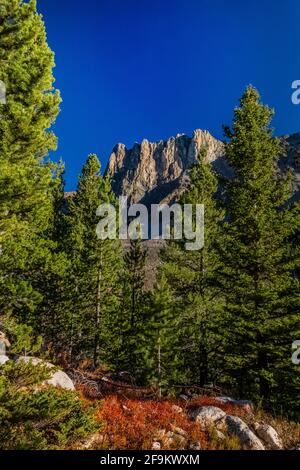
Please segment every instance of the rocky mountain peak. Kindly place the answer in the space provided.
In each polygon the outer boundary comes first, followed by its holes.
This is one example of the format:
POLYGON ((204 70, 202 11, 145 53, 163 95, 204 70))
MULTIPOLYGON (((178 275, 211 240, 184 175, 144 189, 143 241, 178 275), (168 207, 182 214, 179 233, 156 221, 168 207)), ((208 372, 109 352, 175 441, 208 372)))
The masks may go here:
POLYGON ((196 129, 191 137, 184 134, 179 134, 165 141, 151 142, 145 139, 140 143, 135 143, 131 150, 121 143, 117 144, 114 148, 109 160, 106 172, 112 179, 112 185, 114 192, 118 195, 127 195, 131 202, 157 203, 168 202, 176 198, 184 185, 186 171, 196 162, 200 149, 204 147, 207 149, 207 161, 212 162, 221 157, 224 152, 223 143, 213 137, 208 131, 196 129))
MULTIPOLYGON (((185 134, 179 134, 164 141, 151 142, 145 139, 140 143, 136 143, 130 150, 122 142, 115 146, 109 160, 106 172, 112 179, 112 188, 116 195, 126 195, 130 202, 141 202, 147 205, 157 203, 169 203, 178 199, 188 184, 188 170, 196 161, 200 150, 204 147, 207 151, 206 161, 213 164, 216 171, 220 174, 230 177, 232 172, 224 157, 224 144, 212 136, 209 131, 196 129, 191 137, 185 134)), ((286 149, 286 154, 279 158, 279 167, 282 172, 291 167, 295 173, 295 197, 300 197, 300 133, 280 137, 286 149)))

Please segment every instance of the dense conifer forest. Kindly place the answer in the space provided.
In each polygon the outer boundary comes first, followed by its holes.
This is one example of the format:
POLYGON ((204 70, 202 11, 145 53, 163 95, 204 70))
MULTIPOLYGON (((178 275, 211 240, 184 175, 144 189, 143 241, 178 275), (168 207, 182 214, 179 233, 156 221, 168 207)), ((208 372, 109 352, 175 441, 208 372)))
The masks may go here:
MULTIPOLYGON (((60 110, 60 94, 54 83, 54 56, 47 43, 45 26, 34 1, 2 0, 0 6, 0 79, 6 86, 6 104, 0 104, 0 338, 10 360, 0 366, 0 448, 67 448, 113 420, 120 425, 125 417, 119 397, 105 398, 103 406, 93 404, 91 393, 84 399, 84 389, 101 375, 150 396, 157 418, 170 415, 172 406, 186 390, 218 390, 238 399, 249 400, 271 415, 299 421, 300 366, 292 362, 292 343, 300 338, 299 240, 300 222, 299 202, 293 198, 293 172, 278 173, 278 158, 285 152, 281 140, 273 135, 272 122, 273 110, 261 102, 259 92, 252 86, 247 87, 234 111, 231 127, 224 127, 225 157, 233 172, 233 178, 220 178, 211 165, 205 162, 205 148, 199 153, 198 162, 189 169, 190 185, 180 199, 179 204, 205 204, 205 244, 200 250, 186 251, 185 240, 169 240, 159 253, 160 261, 153 286, 144 288, 149 252, 141 239, 131 240, 129 248, 125 251, 120 240, 99 240, 96 233, 98 206, 105 203, 118 204, 108 176, 104 176, 98 155, 89 155, 79 177, 76 193, 65 196, 64 176, 68 171, 62 162, 51 161, 48 154, 57 147, 56 137, 51 129, 60 110), (49 379, 49 371, 42 361, 39 365, 16 360, 20 356, 34 356, 65 370, 74 381, 79 370, 86 380, 75 391, 37 385, 49 379)), ((137 444, 143 433, 135 421, 135 430, 129 430, 133 445, 152 446, 150 435, 137 444)), ((126 448, 120 428, 108 446, 126 448)), ((226 448, 237 448, 234 439, 224 444, 226 448)), ((135 396, 128 408, 138 409, 135 396)), ((178 419, 178 426, 185 426, 183 418, 178 419)), ((211 405, 214 398, 206 398, 211 405)))

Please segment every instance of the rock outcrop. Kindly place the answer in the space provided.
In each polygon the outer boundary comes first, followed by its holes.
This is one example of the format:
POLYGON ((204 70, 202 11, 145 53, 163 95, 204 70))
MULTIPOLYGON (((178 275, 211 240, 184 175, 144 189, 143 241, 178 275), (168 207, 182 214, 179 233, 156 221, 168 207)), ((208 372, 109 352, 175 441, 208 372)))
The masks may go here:
MULTIPOLYGON (((206 161, 211 163, 220 175, 231 176, 232 172, 224 157, 224 144, 215 138, 207 131, 195 130, 192 137, 182 134, 172 137, 166 141, 150 142, 145 139, 140 143, 136 143, 132 149, 127 149, 125 145, 120 143, 116 145, 110 157, 106 172, 112 179, 112 187, 116 195, 126 195, 130 202, 141 202, 147 205, 158 203, 170 203, 177 200, 189 183, 188 171, 192 164, 196 162, 200 149, 204 147, 207 151, 206 161)), ((279 167, 281 171, 291 167, 295 172, 295 192, 300 194, 300 133, 289 136, 285 136, 281 138, 286 148, 286 154, 279 159, 279 167)))
POLYGON ((244 449, 249 450, 265 450, 264 446, 257 436, 251 430, 245 422, 240 418, 236 416, 227 415, 225 420, 227 427, 229 435, 238 437, 244 449))
MULTIPOLYGON (((43 383, 46 385, 51 385, 55 387, 62 388, 68 390, 74 391, 75 387, 72 381, 68 375, 64 372, 60 370, 57 370, 52 373, 50 378, 43 383)), ((17 362, 21 362, 32 363, 32 365, 43 365, 51 369, 56 367, 53 364, 46 362, 38 358, 26 356, 19 357, 17 362)))
POLYGON ((4 364, 8 361, 9 361, 9 357, 6 354, 6 348, 9 347, 10 347, 10 343, 8 339, 5 334, 1 330, 0 332, 0 366, 4 364))
POLYGON ((3 365, 8 361, 9 361, 9 357, 4 354, 0 354, 0 366, 3 365))
POLYGON ((127 149, 124 144, 119 144, 113 149, 106 172, 112 179, 112 188, 117 195, 126 195, 131 202, 142 202, 146 204, 166 202, 167 203, 176 200, 188 182, 186 171, 196 162, 200 149, 204 147, 207 151, 206 162, 212 162, 222 157, 224 152, 223 143, 213 137, 208 131, 195 130, 192 137, 182 134, 172 137, 166 141, 161 141, 153 143, 145 139, 140 144, 136 143, 132 149, 127 149))
POLYGON ((196 421, 197 422, 204 428, 212 424, 214 424, 223 419, 226 415, 226 413, 221 409, 217 407, 213 406, 204 406, 206 407, 195 408, 197 409, 192 409, 189 414, 190 418, 196 421))
POLYGON ((229 404, 242 410, 247 413, 251 413, 253 410, 253 405, 251 401, 247 400, 236 400, 229 397, 217 397, 216 396, 215 401, 220 403, 221 404, 229 404))
POLYGON ((4 346, 9 348, 11 346, 10 342, 6 336, 1 330, 0 332, 0 341, 4 346))
POLYGON ((281 439, 278 435, 277 431, 271 426, 267 424, 263 423, 255 423, 254 427, 257 435, 263 441, 268 445, 270 449, 275 450, 279 450, 283 449, 283 444, 281 439))
MULTIPOLYGON (((254 409, 250 401, 246 403, 251 405, 252 413, 245 413, 246 410, 240 409, 244 414, 243 418, 237 415, 227 414, 227 412, 216 406, 192 406, 182 411, 183 415, 181 416, 183 427, 179 427, 170 421, 168 428, 160 429, 153 435, 152 450, 173 449, 180 449, 201 450, 201 443, 192 439, 196 434, 191 434, 186 422, 185 418, 194 423, 195 426, 206 436, 206 440, 212 440, 218 449, 227 449, 232 447, 245 450, 282 450, 284 447, 282 440, 275 429, 265 422, 255 422, 254 409)), ((227 399, 222 402, 224 407, 237 403, 242 404, 247 402, 240 401, 227 397, 222 397, 227 399)), ((238 407, 234 412, 238 411, 239 405, 234 405, 238 407)), ((214 400, 219 400, 215 396, 214 400)))

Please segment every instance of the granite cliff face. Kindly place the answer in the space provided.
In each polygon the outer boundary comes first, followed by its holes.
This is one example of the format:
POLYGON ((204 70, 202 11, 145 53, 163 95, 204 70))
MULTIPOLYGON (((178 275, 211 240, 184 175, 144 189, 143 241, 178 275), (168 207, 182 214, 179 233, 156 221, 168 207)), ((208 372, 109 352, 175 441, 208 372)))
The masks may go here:
POLYGON ((119 144, 113 149, 106 172, 112 179, 112 185, 114 192, 118 195, 126 195, 131 202, 155 203, 168 202, 176 199, 188 181, 187 171, 194 162, 202 146, 207 149, 207 162, 212 162, 220 158, 223 154, 223 144, 212 136, 208 131, 195 130, 192 137, 182 134, 172 137, 166 141, 161 141, 153 143, 145 139, 140 144, 136 143, 132 149, 127 149, 124 144, 119 144))
MULTIPOLYGON (((195 161, 202 146, 207 149, 207 162, 212 163, 217 172, 230 177, 231 171, 224 157, 224 146, 222 142, 216 139, 207 131, 195 130, 192 137, 182 134, 172 137, 166 141, 161 141, 152 143, 145 139, 140 144, 136 143, 131 150, 123 144, 116 145, 110 157, 106 172, 112 179, 112 187, 116 195, 126 195, 130 202, 140 202, 145 204, 168 203, 177 200, 189 183, 188 170, 195 161)), ((294 169, 296 174, 295 183, 295 191, 300 193, 300 133, 282 137, 286 147, 287 154, 279 159, 279 166, 282 171, 289 166, 294 169)))

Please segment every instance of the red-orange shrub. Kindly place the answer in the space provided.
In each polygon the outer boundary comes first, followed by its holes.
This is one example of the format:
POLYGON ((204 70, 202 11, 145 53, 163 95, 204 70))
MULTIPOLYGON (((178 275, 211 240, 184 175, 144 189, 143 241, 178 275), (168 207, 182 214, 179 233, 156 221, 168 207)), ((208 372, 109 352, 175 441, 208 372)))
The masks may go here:
POLYGON ((141 400, 123 400, 119 397, 115 396, 105 397, 97 412, 97 417, 104 425, 102 432, 104 439, 104 447, 111 449, 142 449, 147 450, 151 449, 155 436, 159 430, 171 431, 175 426, 184 430, 187 434, 187 441, 200 441, 204 446, 206 438, 205 435, 197 423, 191 422, 188 418, 185 413, 179 413, 172 409, 174 402, 167 401, 141 400))

